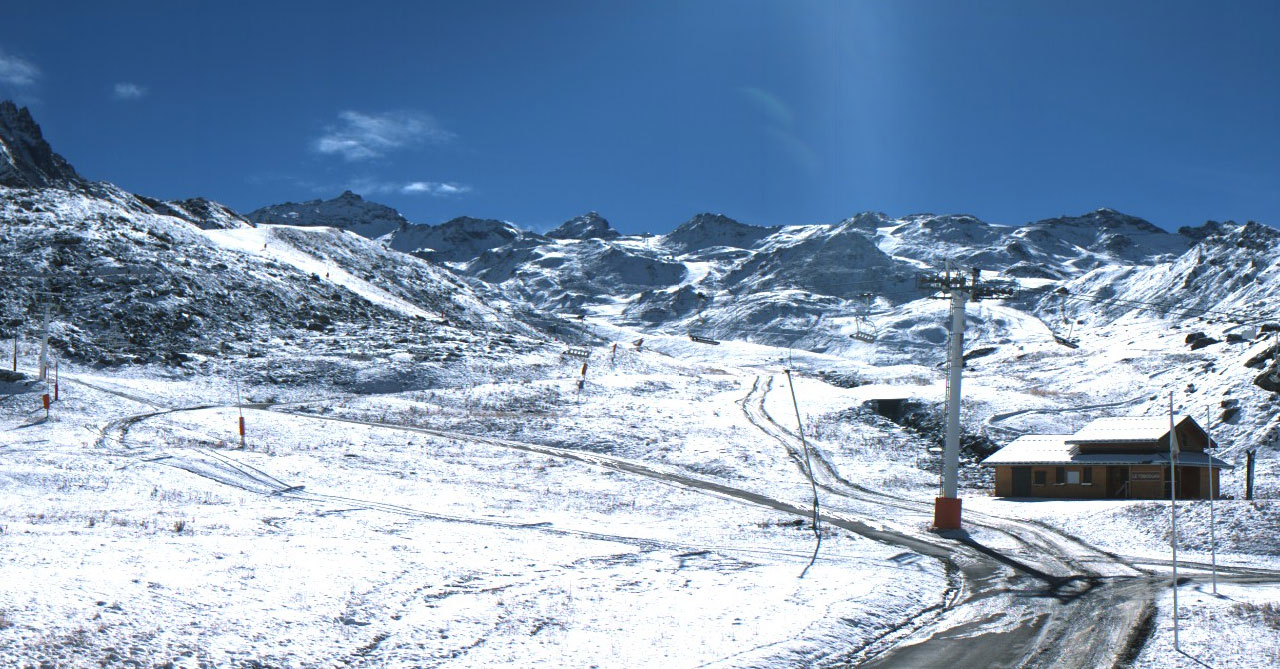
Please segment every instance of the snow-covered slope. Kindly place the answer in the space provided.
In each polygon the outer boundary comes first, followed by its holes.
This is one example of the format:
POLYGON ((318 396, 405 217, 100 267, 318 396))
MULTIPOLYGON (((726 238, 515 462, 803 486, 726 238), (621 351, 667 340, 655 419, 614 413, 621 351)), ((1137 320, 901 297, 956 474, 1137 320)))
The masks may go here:
MULTIPOLYGON (((163 363, 194 370, 220 360, 239 360, 246 369, 283 381, 287 375, 250 360, 288 352, 308 362, 291 365, 294 375, 322 368, 341 384, 353 356, 367 356, 394 341, 411 341, 414 360, 430 364, 413 368, 412 374, 428 379, 441 362, 457 359, 459 342, 486 341, 482 357, 536 345, 537 330, 528 323, 545 320, 516 308, 483 284, 473 284, 423 259, 389 249, 381 243, 338 228, 255 225, 223 205, 200 198, 168 202, 136 196, 107 183, 68 182, 75 172, 50 150, 25 109, 0 124, 0 138, 10 155, 9 172, 43 187, 0 188, 0 261, 8 290, 4 336, 32 340, 48 310, 53 354, 76 361, 112 365, 122 363, 163 363)), ((0 112, 13 116, 12 104, 0 112)))
POLYGON ((0 258, 13 280, 12 302, 30 335, 45 303, 51 303, 55 349, 70 357, 91 362, 180 362, 220 355, 260 355, 272 347, 271 341, 292 342, 307 350, 306 340, 341 338, 350 350, 359 350, 384 340, 391 333, 427 344, 436 341, 442 353, 450 341, 473 333, 531 333, 492 296, 481 296, 458 278, 419 259, 392 251, 371 240, 337 229, 264 226, 204 230, 185 219, 157 214, 134 196, 106 185, 97 185, 92 193, 46 189, 0 189, 0 258))

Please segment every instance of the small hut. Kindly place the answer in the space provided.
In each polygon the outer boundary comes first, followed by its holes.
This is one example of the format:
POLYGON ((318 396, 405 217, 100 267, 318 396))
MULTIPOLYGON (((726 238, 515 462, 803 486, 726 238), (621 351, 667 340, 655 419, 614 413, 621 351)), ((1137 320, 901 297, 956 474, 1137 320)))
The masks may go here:
MULTIPOLYGON (((1018 438, 983 461, 980 465, 995 468, 995 495, 1006 497, 1117 499, 1168 499, 1170 494, 1169 416, 1106 418, 1095 420, 1074 434, 1026 435, 1018 438)), ((1179 498, 1208 499, 1211 490, 1220 495, 1219 470, 1233 466, 1208 454, 1205 449, 1213 447, 1207 434, 1190 416, 1176 416, 1174 422, 1179 452, 1176 467, 1179 498)))

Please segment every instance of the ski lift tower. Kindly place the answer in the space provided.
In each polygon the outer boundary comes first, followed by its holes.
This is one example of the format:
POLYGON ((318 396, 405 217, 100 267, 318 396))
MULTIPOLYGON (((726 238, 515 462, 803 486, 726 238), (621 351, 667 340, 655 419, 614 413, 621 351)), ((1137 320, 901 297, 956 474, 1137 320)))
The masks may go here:
POLYGON ((1014 291, 1012 284, 980 281, 980 269, 974 268, 969 278, 959 271, 954 272, 949 269, 942 274, 921 277, 920 287, 936 289, 951 299, 951 321, 948 357, 948 370, 945 438, 943 456, 943 494, 935 500, 934 528, 940 530, 961 529, 961 503, 957 493, 957 480, 959 457, 961 386, 963 363, 963 339, 965 324, 966 302, 1013 297, 1014 291))

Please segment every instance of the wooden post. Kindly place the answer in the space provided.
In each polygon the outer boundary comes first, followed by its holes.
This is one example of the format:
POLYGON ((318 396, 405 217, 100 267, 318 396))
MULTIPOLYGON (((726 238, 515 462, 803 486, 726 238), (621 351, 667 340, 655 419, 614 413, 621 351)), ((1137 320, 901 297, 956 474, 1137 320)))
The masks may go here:
POLYGON ((239 386, 237 378, 236 383, 237 407, 239 416, 238 423, 241 450, 244 450, 246 446, 245 439, 245 421, 243 415, 241 398, 239 386))

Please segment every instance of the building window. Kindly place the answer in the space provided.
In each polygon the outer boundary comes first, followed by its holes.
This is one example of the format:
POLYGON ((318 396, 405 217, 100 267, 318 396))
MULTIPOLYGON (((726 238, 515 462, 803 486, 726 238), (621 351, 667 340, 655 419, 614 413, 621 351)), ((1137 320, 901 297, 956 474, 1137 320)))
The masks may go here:
POLYGON ((1065 467, 1055 467, 1055 482, 1060 485, 1066 482, 1066 471, 1065 467))
POLYGON ((1085 467, 1082 471, 1082 483, 1085 485, 1092 485, 1092 467, 1085 467))
POLYGON ((1046 472, 1042 470, 1033 472, 1033 484, 1038 486, 1042 486, 1046 484, 1046 472))
POLYGON ((1066 472, 1066 483, 1071 484, 1080 484, 1080 472, 1074 469, 1066 472))

